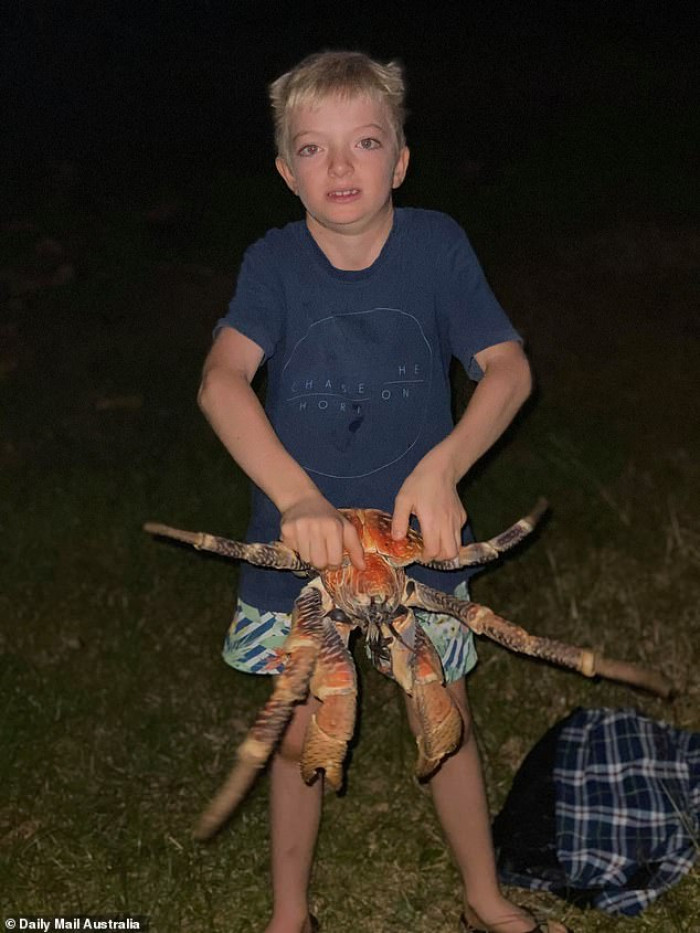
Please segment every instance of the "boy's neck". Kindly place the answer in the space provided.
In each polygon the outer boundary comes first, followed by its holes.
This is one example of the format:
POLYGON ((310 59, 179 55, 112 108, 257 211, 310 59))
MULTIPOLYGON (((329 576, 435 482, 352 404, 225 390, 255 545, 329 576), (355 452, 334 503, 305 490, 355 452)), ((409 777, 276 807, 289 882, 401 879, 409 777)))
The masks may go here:
POLYGON ((392 230, 394 215, 393 205, 390 201, 379 225, 376 223, 366 230, 354 231, 329 228, 320 223, 312 216, 307 213, 306 222, 310 233, 333 267, 345 271, 359 271, 369 268, 379 256, 392 230))

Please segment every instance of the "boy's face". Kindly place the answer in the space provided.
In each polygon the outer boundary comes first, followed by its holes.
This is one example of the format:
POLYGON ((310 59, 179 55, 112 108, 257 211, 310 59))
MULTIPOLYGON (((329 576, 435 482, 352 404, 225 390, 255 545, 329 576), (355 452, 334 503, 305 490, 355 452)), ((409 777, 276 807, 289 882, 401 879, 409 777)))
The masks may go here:
POLYGON ((278 170, 291 190, 298 195, 307 210, 307 221, 341 233, 363 233, 383 225, 391 211, 391 191, 402 183, 407 169, 409 155, 406 146, 397 153, 394 132, 384 104, 366 97, 345 99, 334 96, 322 99, 319 104, 298 106, 290 116, 290 161, 278 156, 276 163, 278 170))

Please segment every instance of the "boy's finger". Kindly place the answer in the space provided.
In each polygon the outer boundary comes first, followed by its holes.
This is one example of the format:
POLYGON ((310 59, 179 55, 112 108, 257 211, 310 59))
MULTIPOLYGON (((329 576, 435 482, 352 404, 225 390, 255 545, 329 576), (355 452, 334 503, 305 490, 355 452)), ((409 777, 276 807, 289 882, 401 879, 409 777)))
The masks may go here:
POLYGON ((395 505, 392 521, 392 538, 399 540, 405 538, 407 534, 411 512, 410 506, 397 502, 395 505))
POLYGON ((437 559, 442 560, 451 560, 455 558, 459 552, 461 545, 461 530, 452 531, 447 527, 441 535, 438 544, 438 550, 437 559))
POLYGON ((325 543, 316 539, 311 539, 308 549, 308 561, 316 570, 324 570, 328 563, 327 554, 325 543))
POLYGON ((432 560, 437 559, 440 550, 439 539, 433 531, 429 529, 425 531, 421 531, 423 543, 422 558, 426 560, 432 560))
POLYGON ((280 535, 280 540, 298 554, 302 560, 308 562, 307 557, 302 553, 303 547, 297 535, 283 530, 280 535))
POLYGON ((351 523, 346 521, 343 530, 343 543, 353 565, 360 570, 365 569, 364 554, 361 542, 356 530, 351 523))
POLYGON ((328 565, 332 567, 338 567, 342 564, 343 550, 344 543, 343 538, 335 535, 327 539, 327 547, 328 565))

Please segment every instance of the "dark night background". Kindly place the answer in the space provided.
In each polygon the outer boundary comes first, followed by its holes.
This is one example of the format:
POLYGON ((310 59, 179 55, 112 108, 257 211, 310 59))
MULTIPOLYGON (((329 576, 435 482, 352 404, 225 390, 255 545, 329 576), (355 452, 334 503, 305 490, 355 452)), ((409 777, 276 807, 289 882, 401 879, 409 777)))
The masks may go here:
MULTIPOLYGON (((15 913, 151 912, 157 931, 254 931, 268 914, 265 781, 260 781, 239 820, 212 848, 193 845, 189 829, 270 689, 267 680, 230 671, 218 654, 234 600, 235 568, 143 534, 148 519, 239 539, 246 527, 248 486, 197 408, 196 394, 214 323, 230 301, 241 254, 265 229, 301 217, 301 209, 276 173, 266 85, 306 55, 324 48, 349 48, 404 62, 407 76, 411 165, 398 202, 448 211, 464 226, 503 305, 525 338, 538 387, 510 430, 459 487, 479 539, 501 532, 544 494, 552 511, 529 543, 475 580, 475 598, 536 634, 582 645, 662 671, 681 689, 672 703, 525 660, 481 640, 471 699, 493 807, 498 807, 529 747, 575 706, 637 706, 651 716, 697 732, 700 706, 700 459, 698 273, 700 261, 697 167, 700 114, 692 83, 698 60, 698 0, 474 0, 422 3, 327 3, 256 0, 6 0, 0 3, 0 586, 0 787, 0 890, 15 913)), ((462 888, 438 836, 429 799, 411 779, 415 744, 391 683, 364 668, 360 729, 351 757, 347 797, 328 799, 329 822, 321 837, 312 901, 325 929, 345 933, 455 931, 462 888)), ((700 931, 698 872, 633 923, 640 932, 700 931)), ((557 905, 557 914, 580 933, 628 931, 629 921, 557 905)), ((455 383, 455 407, 463 406, 470 388, 464 376, 455 383)))
MULTIPOLYGON (((683 213, 683 200, 667 190, 692 157, 690 80, 697 40, 697 18, 692 4, 595 0, 541 0, 537 3, 491 0, 408 5, 402 2, 342 4, 256 0, 139 3, 132 0, 106 0, 98 4, 27 0, 5 7, 0 56, 9 103, 0 145, 8 165, 3 186, 13 205, 28 194, 40 199, 57 172, 99 195, 186 187, 217 171, 252 172, 269 168, 272 151, 265 85, 305 55, 322 48, 359 48, 383 59, 398 57, 406 66, 409 88, 409 142, 430 160, 443 160, 458 179, 484 184, 541 146, 543 158, 557 159, 573 185, 577 171, 604 174, 605 202, 622 182, 629 212, 657 208, 683 213), (660 198, 647 189, 652 181, 666 192, 660 198)), ((428 169, 416 159, 415 171, 428 169)))

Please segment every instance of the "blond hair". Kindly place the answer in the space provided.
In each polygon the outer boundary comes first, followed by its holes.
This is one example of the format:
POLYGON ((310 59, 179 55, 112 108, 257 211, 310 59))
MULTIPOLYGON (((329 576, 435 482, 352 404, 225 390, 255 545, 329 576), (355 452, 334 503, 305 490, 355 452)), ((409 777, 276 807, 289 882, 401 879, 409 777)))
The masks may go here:
POLYGON ((383 65, 361 52, 339 51, 326 51, 308 56, 294 68, 271 83, 269 93, 272 106, 277 152, 286 161, 290 162, 290 114, 295 107, 305 104, 316 104, 327 96, 337 95, 345 99, 365 95, 386 105, 394 134, 398 153, 405 144, 403 125, 406 115, 404 104, 405 86, 401 64, 395 61, 383 65))

